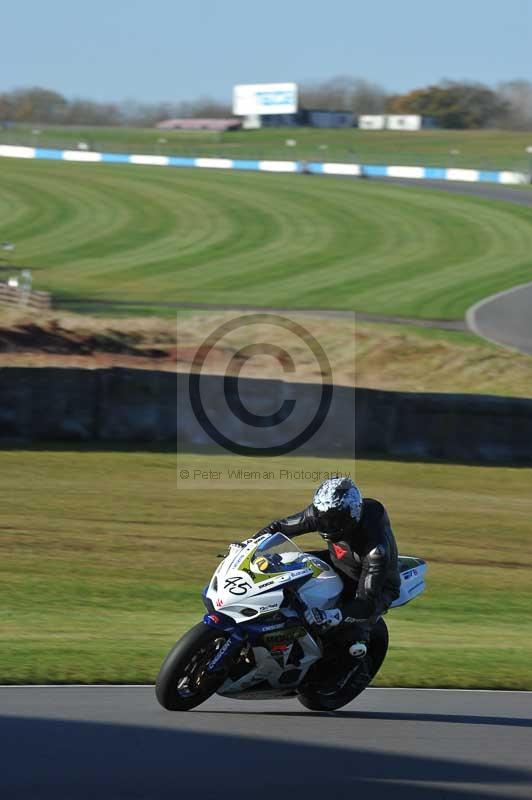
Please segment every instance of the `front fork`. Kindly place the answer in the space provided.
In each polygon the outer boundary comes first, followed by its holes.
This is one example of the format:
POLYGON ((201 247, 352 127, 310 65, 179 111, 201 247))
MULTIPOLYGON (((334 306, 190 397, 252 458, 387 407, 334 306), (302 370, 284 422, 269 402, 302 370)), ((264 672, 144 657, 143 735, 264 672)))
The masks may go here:
POLYGON ((204 622, 208 625, 217 629, 225 633, 230 632, 230 636, 209 662, 206 669, 208 674, 219 673, 227 673, 231 666, 237 653, 239 653, 247 637, 240 631, 234 627, 234 622, 219 619, 221 615, 205 615, 204 622), (218 620, 213 620, 211 616, 215 616, 218 620))

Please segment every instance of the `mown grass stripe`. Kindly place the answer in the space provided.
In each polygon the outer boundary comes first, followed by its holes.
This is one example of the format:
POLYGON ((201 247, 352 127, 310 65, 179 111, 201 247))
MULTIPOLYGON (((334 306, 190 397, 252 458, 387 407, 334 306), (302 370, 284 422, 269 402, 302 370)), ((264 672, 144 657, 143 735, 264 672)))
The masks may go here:
POLYGON ((0 207, 8 211, 0 219, 0 238, 16 242, 16 261, 35 267, 36 288, 47 289, 60 298, 93 297, 112 300, 223 303, 349 309, 406 316, 458 318, 481 297, 526 281, 532 270, 532 221, 528 208, 420 188, 303 176, 173 170, 112 164, 88 165, 5 160, 0 165, 0 207))

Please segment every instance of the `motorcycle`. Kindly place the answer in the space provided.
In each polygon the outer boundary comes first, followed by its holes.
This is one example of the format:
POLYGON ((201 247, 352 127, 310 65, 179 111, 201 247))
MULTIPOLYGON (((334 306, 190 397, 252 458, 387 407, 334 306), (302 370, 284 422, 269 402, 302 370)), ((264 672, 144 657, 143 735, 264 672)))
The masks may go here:
MULTIPOLYGON (((296 697, 307 709, 330 711, 348 704, 369 685, 382 665, 388 649, 388 630, 382 615, 372 628, 365 658, 344 658, 350 643, 335 640, 334 630, 321 635, 316 626, 306 622, 305 610, 317 608, 323 610, 337 607, 343 588, 342 580, 331 566, 311 553, 303 553, 293 541, 279 532, 232 544, 202 594, 208 614, 176 643, 163 662, 156 683, 156 699, 166 710, 185 711, 195 708, 214 694, 237 699, 266 699, 296 697)), ((390 607, 403 606, 424 591, 426 564, 421 558, 399 556, 401 584, 400 595, 390 607)))

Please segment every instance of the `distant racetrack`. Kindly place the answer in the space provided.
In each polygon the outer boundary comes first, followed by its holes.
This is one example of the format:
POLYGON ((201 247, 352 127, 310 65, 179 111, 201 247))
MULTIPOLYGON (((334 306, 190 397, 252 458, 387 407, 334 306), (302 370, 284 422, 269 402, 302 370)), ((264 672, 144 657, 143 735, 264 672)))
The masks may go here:
POLYGON ((244 800, 354 798, 401 800, 478 800, 532 797, 532 693, 506 692, 370 689, 342 711, 327 714, 306 711, 296 700, 258 702, 213 698, 197 710, 186 713, 168 713, 156 704, 153 687, 24 687, 0 688, 2 751, 1 787, 5 800, 61 800, 97 800, 183 798, 244 800))

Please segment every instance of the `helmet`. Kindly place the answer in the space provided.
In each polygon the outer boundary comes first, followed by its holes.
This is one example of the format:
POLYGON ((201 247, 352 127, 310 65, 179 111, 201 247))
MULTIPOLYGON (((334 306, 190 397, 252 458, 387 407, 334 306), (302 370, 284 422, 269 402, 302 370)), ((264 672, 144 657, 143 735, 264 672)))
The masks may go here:
POLYGON ((362 512, 362 497, 359 490, 350 478, 335 477, 324 481, 318 488, 313 499, 313 506, 318 522, 318 529, 323 538, 328 541, 339 541, 342 537, 345 528, 356 524, 360 521, 362 512))

